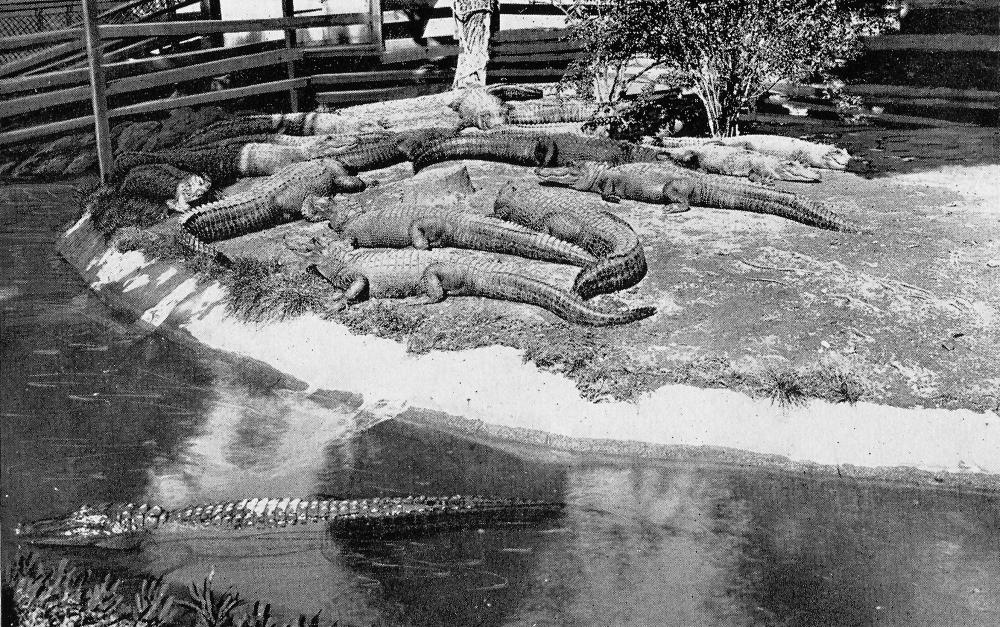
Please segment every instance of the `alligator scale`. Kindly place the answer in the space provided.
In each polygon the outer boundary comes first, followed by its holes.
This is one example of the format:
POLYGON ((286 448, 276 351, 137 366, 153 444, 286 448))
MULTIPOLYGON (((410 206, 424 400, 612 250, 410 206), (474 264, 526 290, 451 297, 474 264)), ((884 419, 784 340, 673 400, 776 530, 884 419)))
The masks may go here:
POLYGON ((257 498, 192 506, 174 510, 143 504, 113 504, 83 507, 65 516, 18 525, 15 531, 18 541, 34 545, 63 546, 85 546, 109 549, 132 549, 149 540, 211 527, 244 530, 255 528, 273 529, 297 525, 324 524, 333 537, 371 537, 428 532, 443 529, 538 522, 558 516, 562 508, 559 504, 538 501, 464 496, 438 497, 412 496, 345 500, 286 498, 257 498))

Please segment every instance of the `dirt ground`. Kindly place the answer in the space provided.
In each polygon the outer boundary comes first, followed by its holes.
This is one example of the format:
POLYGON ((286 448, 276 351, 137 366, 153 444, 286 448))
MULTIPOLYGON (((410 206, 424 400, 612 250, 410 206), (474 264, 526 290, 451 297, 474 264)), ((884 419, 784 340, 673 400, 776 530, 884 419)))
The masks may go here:
MULTIPOLYGON (((777 186, 832 203, 864 229, 860 234, 828 232, 771 216, 704 208, 668 215, 658 206, 628 201, 606 207, 628 221, 644 240, 650 273, 637 287, 598 299, 628 305, 656 305, 657 315, 642 322, 615 328, 593 329, 569 325, 545 311, 530 306, 458 297, 437 305, 416 307, 392 301, 361 303, 339 317, 354 331, 405 340, 412 351, 451 350, 498 344, 525 349, 525 360, 572 377, 587 398, 629 398, 668 383, 734 388, 786 404, 815 396, 838 402, 871 401, 898 405, 1000 411, 1000 135, 996 129, 969 127, 904 130, 871 127, 803 126, 754 129, 838 142, 855 156, 848 173, 826 171, 820 184, 781 183, 777 186)), ((441 163, 413 177, 408 163, 364 176, 373 186, 361 196, 334 198, 333 202, 409 203, 435 193, 434 182, 465 165, 478 192, 460 200, 471 212, 490 213, 497 189, 508 180, 536 181, 531 169, 476 161, 441 163)), ((281 259, 289 275, 300 272, 307 258, 339 247, 327 224, 302 221, 226 242, 221 248, 229 254, 281 259)), ((527 271, 569 288, 576 269, 526 261, 527 271)), ((440 105, 436 100, 419 114, 431 122, 440 105)), ((405 117, 398 109, 378 105, 377 115, 405 117)))

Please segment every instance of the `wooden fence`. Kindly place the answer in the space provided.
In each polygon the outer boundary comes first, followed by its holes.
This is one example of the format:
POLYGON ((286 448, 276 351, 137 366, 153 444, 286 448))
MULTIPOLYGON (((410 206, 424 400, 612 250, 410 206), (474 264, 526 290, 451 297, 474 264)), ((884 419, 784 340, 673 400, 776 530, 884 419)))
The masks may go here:
MULTIPOLYGON (((334 15, 303 15, 295 10, 294 0, 281 0, 283 18, 244 20, 219 20, 218 0, 128 0, 115 8, 152 7, 142 18, 156 20, 130 23, 104 23, 98 14, 91 51, 96 60, 93 68, 80 66, 86 62, 84 27, 72 27, 0 38, 0 53, 47 46, 43 50, 0 66, 0 124, 10 129, 0 133, 0 146, 94 126, 95 115, 80 115, 79 107, 92 98, 91 73, 104 74, 105 99, 133 99, 99 112, 98 118, 109 119, 285 92, 292 110, 297 110, 305 96, 318 104, 338 106, 424 94, 447 89, 451 81, 451 60, 459 53, 451 36, 432 37, 425 45, 398 45, 413 35, 410 22, 397 10, 406 4, 395 0, 368 0, 366 12, 334 15), (269 69, 270 79, 252 84, 172 98, 148 97, 149 91, 238 71, 269 69), (352 27, 364 31, 363 42, 300 45, 298 31, 317 27, 352 27), (221 47, 222 33, 261 33, 269 31, 283 33, 284 39, 221 47), (198 20, 177 20, 177 9, 199 3, 198 20), (50 118, 42 124, 37 118, 45 113, 50 118), (330 72, 334 59, 344 62, 330 72)), ((580 50, 559 28, 503 29, 495 35, 489 76, 491 81, 533 82, 558 80, 580 50)), ((1000 102, 1000 92, 976 89, 946 90, 864 83, 849 90, 886 106, 901 101, 988 109, 1000 102)), ((870 50, 1000 51, 996 35, 904 33, 883 36, 866 43, 870 50)), ((503 1, 498 18, 504 26, 517 15, 545 20, 562 15, 551 3, 538 0, 503 1)), ((813 87, 793 86, 790 96, 820 111, 813 87)), ((424 20, 450 20, 450 6, 425 11, 424 20)), ((928 121, 911 116, 895 116, 896 121, 928 121)))

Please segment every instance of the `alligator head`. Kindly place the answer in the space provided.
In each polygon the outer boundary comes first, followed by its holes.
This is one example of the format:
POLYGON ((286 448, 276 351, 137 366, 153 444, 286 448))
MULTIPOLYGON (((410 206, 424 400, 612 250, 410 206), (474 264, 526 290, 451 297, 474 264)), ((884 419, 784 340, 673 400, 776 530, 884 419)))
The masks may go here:
POLYGON ((822 179, 819 171, 811 167, 805 165, 797 161, 782 161, 776 169, 780 179, 785 181, 802 182, 818 182, 822 179))
POLYGON ((846 169, 850 159, 850 155, 845 149, 839 148, 831 148, 831 150, 822 156, 823 166, 829 169, 835 169, 842 170, 846 169))
POLYGON ((105 509, 100 507, 85 506, 65 516, 20 524, 14 529, 17 541, 35 545, 110 547, 109 543, 114 544, 114 548, 126 548, 122 545, 134 546, 141 533, 126 533, 105 509))

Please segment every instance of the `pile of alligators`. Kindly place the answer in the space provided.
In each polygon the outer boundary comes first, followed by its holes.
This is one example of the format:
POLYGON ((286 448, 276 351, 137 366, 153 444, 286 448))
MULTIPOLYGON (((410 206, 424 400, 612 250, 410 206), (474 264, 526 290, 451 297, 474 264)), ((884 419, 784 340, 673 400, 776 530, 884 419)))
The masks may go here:
POLYGON ((643 279, 648 269, 641 239, 615 208, 622 199, 661 205, 666 213, 686 211, 692 205, 770 214, 825 229, 854 230, 827 205, 769 186, 772 179, 811 183, 820 179, 819 168, 844 169, 849 158, 844 150, 792 138, 752 136, 720 140, 678 140, 659 146, 634 144, 581 133, 579 124, 602 114, 602 108, 582 100, 547 98, 531 87, 472 88, 452 97, 449 114, 428 125, 426 115, 410 124, 396 112, 391 123, 377 116, 326 112, 244 116, 224 119, 199 130, 169 150, 122 152, 117 155, 114 185, 128 193, 156 199, 182 214, 176 223, 185 246, 227 260, 212 244, 300 219, 327 220, 347 249, 312 258, 307 268, 330 284, 333 311, 369 298, 417 298, 420 302, 435 303, 454 294, 534 304, 576 324, 603 326, 633 322, 654 315, 655 308, 610 306, 592 298, 632 287, 643 279), (522 176, 507 183, 495 197, 492 214, 470 211, 467 203, 450 201, 476 192, 466 174, 458 194, 444 193, 425 202, 364 201, 380 192, 358 175, 410 162, 418 181, 424 169, 441 162, 458 160, 493 161, 524 168, 522 176), (561 289, 522 269, 526 259, 580 267, 571 290, 561 289), (228 194, 220 190, 246 177, 260 177, 228 194))

